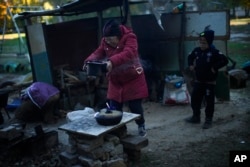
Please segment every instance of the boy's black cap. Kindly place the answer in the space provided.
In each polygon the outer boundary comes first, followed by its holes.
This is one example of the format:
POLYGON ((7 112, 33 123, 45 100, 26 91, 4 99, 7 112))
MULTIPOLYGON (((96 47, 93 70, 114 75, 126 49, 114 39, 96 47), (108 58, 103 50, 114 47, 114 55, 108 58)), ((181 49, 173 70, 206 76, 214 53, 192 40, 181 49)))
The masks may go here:
POLYGON ((212 30, 207 30, 203 31, 201 34, 200 32, 200 37, 204 37, 209 45, 211 45, 213 43, 214 37, 214 31, 212 30))

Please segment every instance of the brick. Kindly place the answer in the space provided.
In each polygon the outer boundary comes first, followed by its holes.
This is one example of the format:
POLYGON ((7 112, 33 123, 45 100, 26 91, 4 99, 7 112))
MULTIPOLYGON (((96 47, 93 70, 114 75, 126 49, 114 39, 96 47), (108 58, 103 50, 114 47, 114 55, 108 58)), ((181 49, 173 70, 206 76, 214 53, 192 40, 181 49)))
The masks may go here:
POLYGON ((64 163, 68 165, 66 166, 71 166, 77 164, 78 160, 78 155, 76 154, 71 154, 65 151, 63 152, 61 152, 59 156, 60 160, 64 163))
POLYGON ((75 154, 77 151, 77 147, 73 145, 69 144, 70 145, 66 145, 66 151, 71 154, 75 154))
POLYGON ((59 142, 58 137, 58 132, 56 131, 51 131, 47 132, 43 134, 45 142, 45 147, 48 149, 52 148, 58 145, 59 142))
POLYGON ((101 145, 87 144, 79 144, 78 142, 77 146, 78 150, 81 150, 85 152, 90 152, 97 148, 101 146, 101 145))
POLYGON ((58 132, 56 131, 51 131, 44 133, 40 135, 36 135, 28 138, 25 140, 25 145, 29 146, 25 148, 25 151, 29 152, 29 154, 33 155, 37 154, 41 154, 44 153, 50 149, 58 145, 58 132))
POLYGON ((110 153, 111 156, 113 157, 118 156, 123 154, 123 146, 124 145, 120 144, 116 146, 115 147, 110 153))
POLYGON ((123 138, 127 136, 127 128, 125 124, 124 126, 122 126, 114 130, 111 130, 113 131, 108 133, 115 136, 117 136, 119 138, 123 138))
POLYGON ((77 148, 77 152, 78 154, 87 158, 90 158, 94 160, 101 159, 103 159, 105 156, 104 150, 100 147, 97 148, 89 152, 82 149, 77 148))
POLYGON ((104 152, 108 152, 109 153, 113 150, 114 150, 115 147, 113 142, 105 142, 102 146, 102 147, 104 151, 104 152))
POLYGON ((125 164, 123 159, 118 158, 118 159, 108 161, 107 164, 108 167, 127 167, 127 165, 125 164))
POLYGON ((84 157, 85 156, 79 156, 79 160, 84 167, 102 167, 102 162, 98 160, 93 161, 92 159, 84 157))
POLYGON ((100 146, 104 143, 104 137, 102 136, 94 137, 85 135, 71 134, 71 137, 75 139, 77 144, 89 145, 89 147, 96 148, 100 146))
POLYGON ((22 136, 22 132, 21 134, 22 130, 21 129, 17 130, 19 129, 15 129, 17 128, 13 126, 9 126, 7 127, 6 127, 0 130, 0 138, 3 139, 12 140, 18 137, 22 136))
POLYGON ((148 139, 144 137, 138 136, 128 135, 128 136, 122 139, 121 140, 122 145, 123 143, 124 148, 128 149, 139 150, 147 146, 148 144, 148 139))
POLYGON ((128 159, 134 161, 139 161, 141 158, 141 151, 140 150, 128 149, 124 149, 124 152, 128 155, 128 159))
POLYGON ((71 133, 68 133, 68 140, 69 144, 74 145, 72 146, 76 146, 77 145, 77 141, 75 137, 75 136, 69 134, 71 133))
POLYGON ((103 155, 100 159, 100 160, 105 161, 109 160, 110 158, 110 154, 107 152, 103 152, 103 155))
POLYGON ((110 142, 114 143, 114 145, 116 145, 120 144, 120 139, 116 136, 110 134, 106 134, 104 137, 104 140, 110 142))

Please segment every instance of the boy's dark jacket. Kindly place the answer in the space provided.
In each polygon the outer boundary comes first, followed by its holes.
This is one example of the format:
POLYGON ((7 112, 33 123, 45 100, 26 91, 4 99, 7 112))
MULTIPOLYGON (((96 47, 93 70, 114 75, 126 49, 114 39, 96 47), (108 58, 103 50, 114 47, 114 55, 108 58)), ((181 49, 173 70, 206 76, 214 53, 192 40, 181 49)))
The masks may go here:
POLYGON ((211 82, 216 81, 217 76, 218 74, 218 70, 224 66, 228 65, 228 61, 227 57, 214 47, 213 46, 203 51, 200 48, 200 47, 195 48, 188 57, 188 65, 191 66, 193 65, 195 68, 194 67, 196 78, 196 80, 202 82, 211 82), (215 71, 215 73, 211 71, 212 67, 215 71))

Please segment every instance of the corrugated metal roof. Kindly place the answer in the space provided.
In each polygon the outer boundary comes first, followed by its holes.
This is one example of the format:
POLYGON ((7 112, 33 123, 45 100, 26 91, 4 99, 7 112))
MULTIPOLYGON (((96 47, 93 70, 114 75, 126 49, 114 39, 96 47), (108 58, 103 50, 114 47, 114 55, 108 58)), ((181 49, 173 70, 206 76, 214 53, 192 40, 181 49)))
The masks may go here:
POLYGON ((76 1, 65 4, 61 6, 56 9, 50 10, 34 11, 30 11, 19 13, 19 17, 30 18, 28 17, 43 16, 68 16, 80 14, 84 13, 88 13, 102 11, 111 7, 120 6, 124 6, 122 5, 126 2, 128 2, 128 0, 76 0, 76 1))

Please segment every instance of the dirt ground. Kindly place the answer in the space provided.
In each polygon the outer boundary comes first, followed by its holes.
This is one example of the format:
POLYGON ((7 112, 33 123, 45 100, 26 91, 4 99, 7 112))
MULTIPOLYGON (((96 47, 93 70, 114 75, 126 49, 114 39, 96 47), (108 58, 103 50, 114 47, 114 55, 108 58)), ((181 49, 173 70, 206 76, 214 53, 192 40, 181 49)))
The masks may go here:
MULTIPOLYGON (((199 124, 189 124, 184 121, 184 119, 190 116, 192 112, 190 105, 182 106, 165 106, 155 103, 144 103, 147 124, 147 136, 149 140, 149 145, 142 150, 142 158, 139 166, 146 167, 225 167, 229 167, 229 151, 234 150, 250 150, 250 133, 249 129, 250 125, 250 83, 249 80, 246 88, 238 89, 231 89, 230 94, 231 101, 217 102, 215 106, 215 112, 213 126, 211 129, 203 130, 202 125, 203 121, 199 124)), ((204 120, 204 109, 202 109, 202 120, 204 120)), ((131 128, 135 125, 133 124, 131 128)))

